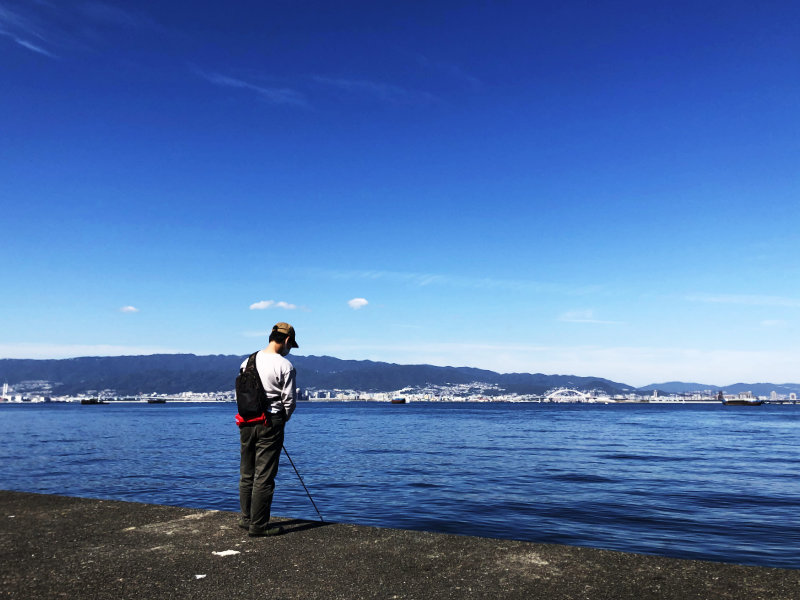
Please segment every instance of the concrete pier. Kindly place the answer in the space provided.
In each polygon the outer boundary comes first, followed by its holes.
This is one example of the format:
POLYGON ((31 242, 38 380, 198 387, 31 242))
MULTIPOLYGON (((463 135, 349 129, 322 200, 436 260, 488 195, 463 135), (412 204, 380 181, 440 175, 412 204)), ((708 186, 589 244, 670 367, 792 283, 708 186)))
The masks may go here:
POLYGON ((238 527, 235 513, 111 501, 0 491, 0 598, 96 598, 289 599, 421 599, 434 598, 666 600, 714 599, 771 600, 800 598, 800 570, 777 569, 658 557, 584 548, 285 519, 286 533, 274 538, 250 538, 238 527))

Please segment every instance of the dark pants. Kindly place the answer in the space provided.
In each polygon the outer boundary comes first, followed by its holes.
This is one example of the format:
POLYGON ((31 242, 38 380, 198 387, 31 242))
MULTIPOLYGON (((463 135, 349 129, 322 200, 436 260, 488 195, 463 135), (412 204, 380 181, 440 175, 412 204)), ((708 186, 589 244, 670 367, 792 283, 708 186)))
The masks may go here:
POLYGON ((241 454, 239 491, 240 495, 241 516, 244 523, 249 525, 251 530, 265 530, 270 520, 270 512, 274 488, 274 480, 278 470, 280 454, 284 438, 284 415, 270 415, 270 425, 253 425, 240 427, 241 454))

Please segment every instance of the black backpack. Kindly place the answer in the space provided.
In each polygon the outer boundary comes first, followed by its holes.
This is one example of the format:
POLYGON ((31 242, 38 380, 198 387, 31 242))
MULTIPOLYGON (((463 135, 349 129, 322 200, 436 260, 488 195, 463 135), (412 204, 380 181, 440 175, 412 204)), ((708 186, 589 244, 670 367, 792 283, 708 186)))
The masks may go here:
POLYGON ((266 394, 256 367, 255 361, 257 352, 250 355, 245 368, 237 377, 235 384, 236 397, 239 415, 246 420, 262 416, 266 413, 268 405, 266 394))

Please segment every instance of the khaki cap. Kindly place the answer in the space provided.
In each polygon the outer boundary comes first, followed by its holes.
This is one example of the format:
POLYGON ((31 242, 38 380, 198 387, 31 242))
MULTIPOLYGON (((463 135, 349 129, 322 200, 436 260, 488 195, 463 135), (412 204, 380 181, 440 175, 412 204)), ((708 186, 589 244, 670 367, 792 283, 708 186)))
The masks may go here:
POLYGON ((293 327, 289 324, 284 322, 279 322, 273 326, 272 331, 281 333, 287 335, 289 339, 289 348, 299 348, 295 338, 295 331, 293 327))

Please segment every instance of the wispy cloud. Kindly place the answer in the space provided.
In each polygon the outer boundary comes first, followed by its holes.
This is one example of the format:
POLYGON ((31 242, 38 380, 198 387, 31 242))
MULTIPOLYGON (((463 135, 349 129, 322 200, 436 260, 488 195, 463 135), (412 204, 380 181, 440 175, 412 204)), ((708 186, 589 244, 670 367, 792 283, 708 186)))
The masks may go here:
POLYGON ((52 58, 60 58, 52 48, 57 48, 62 51, 72 47, 90 47, 100 42, 105 43, 116 41, 120 38, 116 35, 120 29, 146 29, 163 33, 163 28, 145 15, 104 2, 94 1, 87 1, 76 3, 55 3, 39 1, 13 4, 5 1, 0 6, 0 35, 8 38, 30 51, 52 58))
POLYGON ((623 322, 616 321, 603 320, 596 318, 592 309, 588 309, 584 310, 578 310, 568 311, 562 314, 558 318, 559 321, 571 323, 602 324, 610 325, 613 324, 620 324, 623 322))
POLYGON ((466 84, 474 89, 482 88, 483 83, 477 78, 468 73, 458 65, 440 60, 436 60, 419 53, 414 53, 413 57, 419 64, 427 69, 443 75, 453 80, 459 81, 466 84))
POLYGON ((723 295, 701 294, 695 294, 685 297, 689 301, 720 304, 731 304, 753 306, 779 307, 800 308, 800 299, 779 296, 761 295, 723 295))
POLYGON ((301 107, 309 107, 308 103, 304 94, 293 89, 282 87, 268 87, 240 79, 217 73, 212 73, 196 70, 198 74, 209 82, 218 86, 245 90, 254 92, 261 98, 273 104, 291 105, 301 107))
POLYGON ((375 99, 394 104, 438 104, 442 101, 436 96, 428 92, 408 89, 394 84, 364 80, 327 77, 323 76, 313 76, 313 82, 348 94, 375 99))
POLYGON ((133 12, 129 10, 123 9, 118 6, 102 2, 84 2, 76 6, 76 10, 78 14, 96 23, 114 26, 132 28, 144 28, 160 30, 162 28, 149 18, 139 13, 133 12))
POLYGON ((434 94, 424 91, 410 89, 391 83, 323 76, 312 76, 299 79, 292 86, 280 85, 269 85, 256 81, 251 77, 245 78, 194 67, 194 71, 198 76, 215 85, 250 92, 272 104, 289 105, 311 109, 312 105, 309 98, 325 89, 338 92, 342 100, 354 98, 368 99, 395 105, 426 105, 439 104, 443 101, 434 94))
POLYGON ((509 279, 485 277, 469 277, 430 273, 421 273, 380 270, 333 270, 313 269, 309 271, 309 276, 339 280, 387 281, 391 283, 420 287, 435 286, 443 286, 472 289, 500 290, 545 293, 558 293, 570 295, 580 295, 604 292, 606 288, 600 285, 572 286, 540 281, 509 279))
POLYGON ((263 310, 271 308, 279 308, 289 310, 293 310, 297 308, 297 306, 283 301, 264 300, 257 302, 250 305, 250 310, 263 310))
POLYGON ((136 313, 140 312, 138 308, 134 307, 135 306, 127 305, 129 306, 124 306, 119 309, 120 312, 125 313, 136 313))
POLYGON ((26 40, 23 40, 12 36, 12 38, 19 45, 39 54, 52 58, 58 58, 56 55, 41 47, 37 45, 26 40))
POLYGON ((4 4, 0 4, 0 31, 6 34, 12 31, 16 31, 23 32, 41 39, 42 34, 35 22, 29 17, 20 12, 10 9, 7 2, 2 3, 4 4))
POLYGON ((0 35, 9 38, 19 45, 38 54, 54 58, 57 58, 53 53, 44 47, 48 42, 44 28, 33 15, 28 15, 11 9, 5 4, 0 4, 0 35))
POLYGON ((348 305, 354 310, 358 310, 368 305, 368 301, 364 298, 354 298, 348 301, 348 305))

